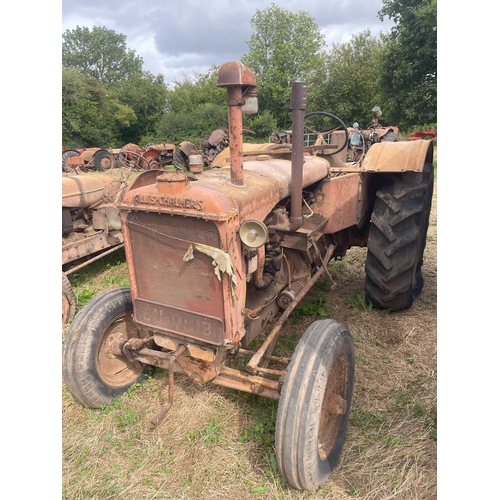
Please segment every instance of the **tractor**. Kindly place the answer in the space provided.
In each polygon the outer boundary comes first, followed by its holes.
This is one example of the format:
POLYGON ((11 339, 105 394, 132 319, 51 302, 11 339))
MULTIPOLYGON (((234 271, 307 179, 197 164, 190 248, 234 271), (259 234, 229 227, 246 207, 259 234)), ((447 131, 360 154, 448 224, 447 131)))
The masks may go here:
POLYGON ((353 162, 357 162, 362 160, 371 146, 376 143, 385 142, 395 142, 399 140, 399 128, 396 126, 384 126, 379 123, 379 118, 383 115, 379 106, 375 106, 372 110, 372 123, 364 130, 359 130, 359 125, 356 121, 352 127, 348 127, 349 133, 349 140, 347 154, 347 160, 353 162))
POLYGON ((258 112, 256 75, 239 61, 230 61, 219 66, 216 85, 227 90, 230 147, 219 167, 191 175, 181 171, 148 170, 137 175, 118 204, 131 287, 107 290, 88 302, 72 322, 63 346, 62 367, 64 380, 76 402, 95 409, 111 403, 133 385, 143 380, 150 366, 168 370, 165 406, 151 420, 152 427, 161 424, 174 401, 175 373, 184 374, 199 386, 210 383, 278 400, 275 434, 275 455, 280 473, 293 488, 313 491, 328 479, 340 458, 347 429, 354 387, 355 358, 352 338, 347 326, 332 318, 315 320, 302 334, 290 358, 277 355, 275 347, 289 317, 322 275, 333 282, 328 266, 333 266, 352 247, 367 247, 365 298, 375 308, 396 311, 411 307, 423 288, 422 264, 433 191, 432 141, 382 142, 373 144, 360 163, 345 162, 349 131, 340 118, 327 111, 306 112, 307 83, 291 83, 292 137, 304 137, 305 122, 309 130, 315 118, 330 119, 339 128, 337 145, 321 142, 306 146, 299 140, 291 144, 243 145, 242 115, 258 112))
POLYGON ((130 171, 121 174, 121 178, 112 176, 108 173, 83 173, 76 175, 62 175, 62 325, 72 321, 76 311, 77 298, 69 280, 68 275, 97 260, 123 247, 123 238, 121 228, 121 220, 116 205, 123 196, 126 188, 130 171))

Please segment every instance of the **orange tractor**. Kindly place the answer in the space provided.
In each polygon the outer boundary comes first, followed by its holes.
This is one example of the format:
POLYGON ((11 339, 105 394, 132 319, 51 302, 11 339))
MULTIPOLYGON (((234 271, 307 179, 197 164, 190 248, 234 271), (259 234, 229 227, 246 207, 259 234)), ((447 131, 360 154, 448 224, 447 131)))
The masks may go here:
POLYGON ((150 423, 158 426, 173 403, 175 373, 184 373, 197 385, 210 383, 278 400, 275 447, 278 470, 293 488, 313 491, 327 480, 341 456, 354 388, 354 345, 347 326, 332 318, 315 321, 304 331, 291 357, 276 356, 274 349, 286 320, 322 275, 331 280, 329 268, 353 246, 367 246, 365 300, 376 308, 396 310, 411 307, 423 287, 422 264, 433 190, 432 141, 384 142, 372 144, 361 163, 346 162, 349 131, 341 120, 329 112, 306 113, 307 84, 299 82, 292 83, 293 137, 304 137, 304 124, 317 117, 330 118, 340 129, 336 146, 319 141, 307 147, 299 140, 291 144, 243 145, 242 114, 257 112, 256 76, 240 62, 227 62, 219 68, 217 85, 227 90, 230 144, 227 164, 192 176, 180 171, 147 170, 135 178, 118 204, 131 287, 109 290, 97 296, 78 313, 67 334, 62 355, 63 377, 75 400, 92 409, 107 405, 144 377, 150 366, 168 369, 168 403, 150 423))

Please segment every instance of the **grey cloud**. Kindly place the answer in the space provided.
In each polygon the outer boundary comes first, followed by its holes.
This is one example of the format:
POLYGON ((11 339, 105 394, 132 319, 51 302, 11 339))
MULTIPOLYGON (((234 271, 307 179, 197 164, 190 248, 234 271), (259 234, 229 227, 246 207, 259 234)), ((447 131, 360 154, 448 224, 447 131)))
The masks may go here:
MULTIPOLYGON (((118 0, 63 0, 63 29, 74 29, 77 25, 91 27, 95 25, 104 26, 126 36, 128 47, 134 49, 144 60, 144 69, 157 73, 159 67, 163 66, 166 79, 172 80, 170 75, 193 71, 203 71, 212 65, 231 60, 239 60, 248 50, 247 42, 252 34, 251 19, 257 10, 263 10, 271 5, 271 0, 249 0, 245 2, 236 2, 229 0, 220 0, 212 2, 201 0, 172 1, 146 0, 139 2, 125 2, 118 0), (150 49, 142 52, 137 49, 148 36, 155 42, 150 44, 150 49)), ((376 12, 382 8, 382 0, 331 0, 326 2, 318 0, 291 0, 284 2, 276 0, 277 5, 292 12, 305 11, 314 17, 319 27, 334 34, 327 38, 328 42, 340 42, 348 33, 352 35, 367 28, 387 29, 388 23, 379 23, 376 12)))

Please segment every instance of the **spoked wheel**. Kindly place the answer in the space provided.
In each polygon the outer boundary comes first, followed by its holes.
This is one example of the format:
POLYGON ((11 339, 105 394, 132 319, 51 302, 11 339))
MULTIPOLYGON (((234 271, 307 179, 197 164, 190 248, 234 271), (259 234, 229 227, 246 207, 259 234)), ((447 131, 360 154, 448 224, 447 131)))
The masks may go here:
POLYGON ((88 303, 76 317, 68 331, 63 351, 63 376, 67 386, 75 399, 84 405, 93 408, 111 404, 113 399, 123 394, 131 385, 142 381, 147 368, 142 365, 136 367, 130 364, 122 351, 123 344, 129 339, 136 336, 136 330, 132 317, 133 310, 130 290, 126 288, 116 288, 100 294, 88 303))
POLYGON ((314 490, 327 480, 339 460, 345 438, 353 391, 354 379, 354 353, 351 335, 345 326, 333 319, 316 321, 309 326, 298 343, 287 370, 279 402, 276 426, 276 456, 279 469, 282 475, 291 486, 300 490, 314 490))
POLYGON ((375 203, 371 218, 371 223, 367 246, 368 250, 365 268, 366 273, 365 286, 365 299, 378 309, 390 309, 396 311, 410 307, 423 288, 422 266, 432 200, 434 177, 433 164, 425 163, 422 173, 412 172, 391 175, 386 183, 377 191, 375 203))
POLYGON ((74 291, 66 275, 62 272, 62 323, 63 325, 69 322, 73 319, 76 311, 77 299, 74 291))

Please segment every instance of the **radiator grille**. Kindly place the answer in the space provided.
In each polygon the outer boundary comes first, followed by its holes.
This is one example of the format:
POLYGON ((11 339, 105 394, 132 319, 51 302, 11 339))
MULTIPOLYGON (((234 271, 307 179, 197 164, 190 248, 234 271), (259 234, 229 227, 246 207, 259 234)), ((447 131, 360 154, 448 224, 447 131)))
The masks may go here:
POLYGON ((222 285, 215 274, 211 256, 195 251, 193 260, 184 262, 183 258, 191 243, 199 243, 220 248, 220 240, 217 228, 213 222, 195 218, 143 212, 133 212, 128 215, 128 226, 137 286, 138 297, 134 305, 134 313, 137 321, 149 326, 209 342, 218 344, 222 343, 224 328, 223 320, 224 314, 222 285))

